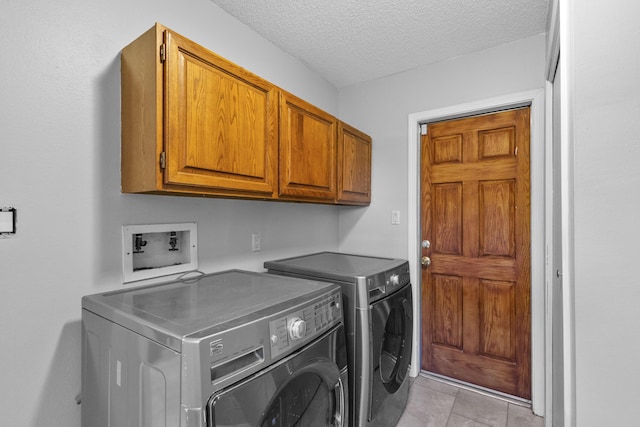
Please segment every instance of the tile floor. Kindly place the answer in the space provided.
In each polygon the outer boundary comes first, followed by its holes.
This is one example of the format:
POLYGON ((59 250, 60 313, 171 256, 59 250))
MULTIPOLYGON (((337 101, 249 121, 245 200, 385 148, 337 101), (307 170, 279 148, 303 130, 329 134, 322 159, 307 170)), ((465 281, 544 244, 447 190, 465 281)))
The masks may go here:
POLYGON ((396 427, 540 427, 544 426, 543 418, 533 415, 530 408, 522 406, 482 394, 459 388, 425 377, 419 376, 414 379, 409 392, 409 399, 405 410, 396 427))

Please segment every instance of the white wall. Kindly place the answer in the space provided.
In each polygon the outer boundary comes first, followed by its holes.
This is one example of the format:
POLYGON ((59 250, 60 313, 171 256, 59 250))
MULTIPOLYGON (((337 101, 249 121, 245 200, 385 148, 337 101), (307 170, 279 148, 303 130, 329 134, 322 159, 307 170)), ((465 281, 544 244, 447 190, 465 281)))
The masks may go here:
POLYGON ((640 365, 637 360, 640 349, 640 309, 640 283, 637 272, 640 229, 638 214, 640 207, 640 27, 636 24, 640 11, 640 3, 632 0, 617 0, 606 2, 573 0, 568 2, 574 12, 560 24, 568 24, 573 43, 561 47, 561 55, 569 53, 569 88, 573 93, 573 107, 574 181, 574 258, 576 402, 576 425, 582 427, 638 425, 638 404, 640 400, 640 365))
POLYGON ((409 114, 472 102, 533 89, 544 88, 545 36, 541 34, 529 38, 362 84, 341 89, 339 106, 341 119, 367 132, 373 139, 372 180, 372 203, 367 210, 340 207, 340 250, 345 251, 382 254, 406 259, 408 242, 407 230, 407 175, 408 143, 407 124, 409 114), (391 210, 401 210, 401 225, 391 225, 391 210))
POLYGON ((544 36, 539 36, 365 84, 343 89, 340 93, 325 80, 242 25, 207 0, 152 0, 95 2, 77 0, 45 1, 0 0, 0 38, 3 42, 0 69, 0 205, 18 209, 18 235, 0 241, 0 343, 0 412, 3 426, 79 426, 79 408, 74 399, 80 391, 80 301, 81 295, 121 288, 121 226, 127 224, 197 221, 201 270, 209 272, 230 268, 261 270, 263 260, 326 249, 338 249, 406 257, 407 237, 406 211, 407 114, 535 88, 543 87, 544 36), (319 205, 120 194, 119 189, 120 103, 119 50, 158 21, 369 133, 373 138, 373 201, 369 208, 336 207, 319 205), (262 232, 262 252, 250 253, 250 233, 262 232), (391 209, 401 210, 401 225, 390 224, 391 209))
MULTIPOLYGON (((419 230, 419 226, 408 227, 408 221, 418 219, 420 214, 407 212, 409 203, 408 182, 413 179, 419 189, 416 176, 409 177, 409 156, 418 157, 417 143, 409 154, 408 124, 410 115, 476 103, 490 99, 540 89, 545 86, 544 72, 545 64, 545 34, 532 37, 359 85, 340 90, 340 114, 342 119, 370 133, 373 138, 372 204, 368 209, 359 211, 346 208, 340 209, 340 250, 347 252, 363 252, 410 259, 413 279, 414 311, 420 312, 420 278, 416 277, 415 252, 408 253, 409 241, 419 242, 419 238, 408 235, 410 229, 419 230), (391 210, 401 210, 401 225, 390 225, 391 210)), ((545 283, 541 282, 532 285, 533 332, 540 331, 544 322, 540 295, 545 283)), ((534 371, 534 408, 538 414, 543 412, 543 367, 538 363, 534 371)), ((414 317, 414 347, 412 375, 419 373, 420 315, 414 317)), ((543 170, 532 170, 532 200, 544 200, 538 178, 544 176, 543 170)), ((535 231, 540 231, 544 220, 544 208, 532 206, 532 225, 535 231)), ((542 361, 544 352, 535 345, 542 342, 539 338, 533 341, 533 362, 542 361)), ((542 156, 537 155, 543 148, 532 147, 532 159, 537 158, 534 168, 543 168, 542 156)), ((544 276, 535 274, 544 268, 538 264, 533 270, 532 278, 544 276)), ((532 254, 532 261, 544 262, 539 252, 532 254)), ((414 173, 416 169, 417 160, 412 166, 414 173)), ((542 137, 534 140, 542 143, 542 137)))
POLYGON ((1 425, 79 427, 79 408, 74 399, 80 391, 80 301, 81 295, 121 288, 121 228, 123 224, 198 222, 200 270, 208 272, 232 268, 262 270, 263 260, 338 247, 338 207, 320 205, 121 194, 119 190, 120 104, 119 50, 158 21, 333 114, 337 114, 338 91, 315 73, 236 21, 208 0, 138 0, 86 1, 0 0, 0 206, 14 206, 18 212, 18 232, 14 237, 0 240, 0 403, 1 425), (251 232, 262 232, 262 252, 250 253, 251 232))

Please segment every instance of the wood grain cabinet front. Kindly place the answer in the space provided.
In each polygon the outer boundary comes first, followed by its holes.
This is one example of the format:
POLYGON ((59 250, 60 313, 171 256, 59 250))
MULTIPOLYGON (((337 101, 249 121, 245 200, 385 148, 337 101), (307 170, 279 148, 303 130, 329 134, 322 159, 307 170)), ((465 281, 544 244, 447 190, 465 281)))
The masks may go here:
POLYGON ((277 189, 278 88, 272 84, 157 23, 156 25, 124 49, 121 56, 122 116, 122 191, 136 193, 156 193, 259 198, 273 198, 277 189))
POLYGON ((364 133, 306 102, 281 90, 280 114, 279 197, 320 202, 354 205, 369 205, 371 196, 371 138, 364 133))
POLYGON ((337 162, 337 202, 341 204, 358 205, 369 205, 371 198, 371 165, 372 143, 371 137, 347 124, 339 121, 338 127, 337 162))
POLYGON ((121 118, 122 122, 121 165, 122 192, 259 199, 337 204, 367 205, 370 201, 371 138, 318 108, 163 26, 157 24, 123 49, 121 55, 121 118))
POLYGON ((281 90, 280 110, 279 188, 279 197, 284 199, 305 200, 334 203, 336 199, 336 152, 337 122, 336 118, 303 100, 281 90))

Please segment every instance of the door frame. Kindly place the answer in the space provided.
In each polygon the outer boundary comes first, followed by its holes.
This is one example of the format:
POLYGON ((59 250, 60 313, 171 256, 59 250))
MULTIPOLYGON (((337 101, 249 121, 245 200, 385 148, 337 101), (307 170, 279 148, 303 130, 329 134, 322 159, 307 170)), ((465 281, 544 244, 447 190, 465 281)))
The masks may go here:
MULTIPOLYGON (((552 381, 553 369, 552 346, 552 328, 562 327, 563 335, 563 367, 562 365, 564 404, 564 427, 576 427, 575 335, 575 313, 574 302, 575 298, 574 233, 574 199, 574 154, 575 150, 573 105, 574 101, 573 80, 574 73, 573 34, 574 23, 573 14, 574 0, 551 0, 549 22, 547 27, 546 68, 546 78, 547 98, 552 99, 557 66, 562 68, 560 79, 560 142, 562 146, 560 155, 561 171, 560 175, 562 214, 561 222, 562 234, 562 263, 563 325, 552 324, 550 311, 546 320, 550 323, 547 327, 547 364, 550 368, 547 374, 547 410, 550 414, 545 419, 545 427, 552 427, 552 402, 557 401, 553 395, 552 381)), ((547 236, 550 250, 548 256, 550 261, 553 255, 552 232, 553 199, 552 190, 553 165, 551 153, 553 141, 553 101, 548 103, 547 121, 548 135, 547 148, 549 152, 547 156, 548 198, 549 207, 547 211, 550 231, 547 236)), ((550 263, 547 279, 551 287, 554 272, 550 263)), ((550 309, 553 303, 550 287, 548 291, 549 299, 547 303, 550 309)))
POLYGON ((432 121, 446 120, 524 106, 530 106, 530 139, 531 231, 531 351, 532 409, 535 414, 543 416, 545 405, 545 323, 547 315, 545 308, 545 284, 546 280, 545 249, 547 242, 545 227, 546 210, 545 205, 545 106, 544 89, 542 88, 473 102, 408 114, 408 256, 410 272, 414 285, 413 289, 414 327, 413 333, 414 347, 412 354, 410 376, 417 376, 420 370, 421 332, 421 308, 420 239, 420 144, 419 125, 432 121))

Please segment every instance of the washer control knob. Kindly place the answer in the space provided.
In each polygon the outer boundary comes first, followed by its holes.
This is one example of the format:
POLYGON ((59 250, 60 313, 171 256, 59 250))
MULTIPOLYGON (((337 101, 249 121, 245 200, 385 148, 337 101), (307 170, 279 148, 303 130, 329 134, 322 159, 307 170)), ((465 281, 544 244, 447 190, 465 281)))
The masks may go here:
POLYGON ((306 332, 306 322, 298 317, 293 317, 295 318, 290 319, 288 323, 288 331, 290 336, 292 340, 300 339, 304 337, 306 332))
POLYGON ((390 285, 394 285, 395 286, 399 285, 399 278, 398 274, 392 274, 391 276, 390 274, 389 281, 390 285))
POLYGON ((270 340, 273 345, 277 344, 278 340, 278 336, 274 334, 273 336, 272 334, 270 340))

